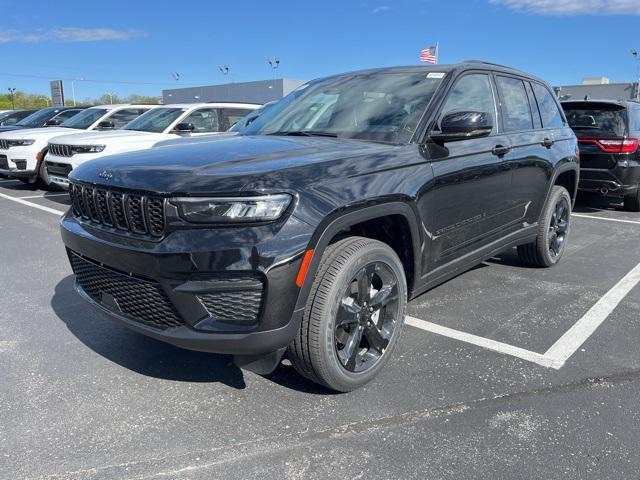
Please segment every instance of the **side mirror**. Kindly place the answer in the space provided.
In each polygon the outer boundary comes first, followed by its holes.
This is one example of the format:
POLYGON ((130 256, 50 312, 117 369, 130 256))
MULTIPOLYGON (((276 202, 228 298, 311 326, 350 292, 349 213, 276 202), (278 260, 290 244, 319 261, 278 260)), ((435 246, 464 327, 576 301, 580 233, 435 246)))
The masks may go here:
POLYGON ((191 123, 178 123, 174 128, 174 132, 179 134, 184 133, 190 133, 194 131, 195 129, 194 125, 191 123))
POLYGON ((493 124, 491 115, 485 112, 467 111, 455 112, 446 114, 443 118, 440 125, 440 131, 431 133, 430 137, 434 142, 439 143, 482 137, 490 135, 493 129, 493 124))
POLYGON ((97 127, 97 130, 111 130, 115 129, 115 125, 113 121, 107 120, 99 122, 99 123, 97 127))
POLYGON ((57 119, 51 119, 47 121, 44 126, 46 127, 49 126, 56 126, 61 124, 62 122, 61 120, 57 119))

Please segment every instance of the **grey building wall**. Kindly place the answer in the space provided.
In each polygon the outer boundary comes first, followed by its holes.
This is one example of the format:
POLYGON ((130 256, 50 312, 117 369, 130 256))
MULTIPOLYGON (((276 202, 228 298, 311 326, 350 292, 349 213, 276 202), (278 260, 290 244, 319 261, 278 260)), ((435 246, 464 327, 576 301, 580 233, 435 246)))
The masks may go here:
POLYGON ((633 100, 638 99, 638 83, 609 83, 611 84, 587 85, 570 85, 554 87, 554 89, 559 98, 563 100, 569 99, 574 100, 580 100, 587 96, 592 99, 633 100))
POLYGON ((163 90, 163 104, 178 103, 219 102, 239 102, 264 104, 271 101, 278 100, 305 82, 301 80, 285 79, 276 79, 259 81, 231 83, 216 85, 163 90))

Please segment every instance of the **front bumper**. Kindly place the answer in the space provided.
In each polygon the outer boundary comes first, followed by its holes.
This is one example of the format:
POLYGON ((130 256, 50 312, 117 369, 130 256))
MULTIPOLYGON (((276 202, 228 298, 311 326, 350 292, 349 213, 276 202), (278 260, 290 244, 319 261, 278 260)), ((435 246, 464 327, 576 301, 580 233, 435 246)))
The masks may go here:
POLYGON ((611 169, 595 169, 581 168, 580 173, 579 190, 583 191, 603 193, 608 196, 621 197, 632 195, 637 192, 640 184, 640 163, 634 161, 625 166, 619 165, 611 169))
POLYGON ((23 147, 15 147, 5 150, 0 150, 0 173, 11 178, 26 178, 31 177, 37 174, 37 161, 36 157, 38 149, 34 149, 29 146, 23 147))
POLYGON ((76 288, 83 298, 104 314, 138 332, 186 349, 238 355, 262 355, 286 347, 293 339, 299 327, 302 311, 294 311, 299 289, 294 285, 302 254, 310 238, 311 227, 292 216, 280 225, 210 229, 178 230, 169 234, 160 242, 135 239, 103 231, 81 222, 69 214, 61 220, 62 236, 76 275, 76 288), (261 286, 258 312, 255 316, 256 284, 241 279, 259 280, 261 286), (88 264, 89 273, 78 266, 78 259, 88 264), (255 302, 249 306, 247 298, 255 302), (251 292, 242 290, 251 286, 251 292))

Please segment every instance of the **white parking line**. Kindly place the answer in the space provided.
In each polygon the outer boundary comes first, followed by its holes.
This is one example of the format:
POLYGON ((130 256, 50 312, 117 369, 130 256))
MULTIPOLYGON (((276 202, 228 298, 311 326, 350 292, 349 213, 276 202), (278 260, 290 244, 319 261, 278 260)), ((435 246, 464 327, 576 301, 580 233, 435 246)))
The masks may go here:
POLYGON ((500 353, 512 356, 550 368, 559 369, 563 367, 566 362, 610 315, 631 290, 640 283, 640 264, 638 264, 590 308, 584 315, 543 354, 453 329, 409 316, 405 320, 407 324, 417 328, 478 346, 500 353))
POLYGON ((20 180, 14 179, 2 179, 4 180, 0 180, 0 183, 17 182, 20 180))
POLYGON ((572 216, 575 217, 591 219, 607 221, 615 222, 632 224, 636 224, 640 225, 640 221, 629 220, 623 219, 619 219, 609 218, 591 215, 579 214, 573 213, 572 216))
POLYGON ((0 198, 4 198, 8 200, 28 206, 50 213, 60 216, 62 216, 65 212, 44 206, 18 198, 14 197, 1 193, 0 194, 0 198))
POLYGON ((69 196, 69 194, 67 193, 61 193, 57 194, 45 194, 41 195, 23 196, 22 196, 18 198, 25 199, 45 198, 60 196, 69 196))

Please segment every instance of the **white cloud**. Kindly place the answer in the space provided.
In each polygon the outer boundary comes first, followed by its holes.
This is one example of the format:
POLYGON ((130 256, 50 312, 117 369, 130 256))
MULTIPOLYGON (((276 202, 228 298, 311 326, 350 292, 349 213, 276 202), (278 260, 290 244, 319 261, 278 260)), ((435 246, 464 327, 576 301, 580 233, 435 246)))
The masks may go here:
POLYGON ((391 7, 389 6, 383 5, 375 7, 370 13, 373 14, 375 14, 387 11, 391 9, 391 7))
POLYGON ((60 27, 47 30, 26 31, 6 30, 0 34, 0 43, 15 42, 35 43, 51 41, 64 43, 79 42, 86 42, 122 40, 126 40, 137 37, 144 36, 146 33, 135 30, 118 30, 107 28, 89 28, 67 27, 60 27))
POLYGON ((640 15, 640 0, 489 0, 491 3, 504 5, 512 9, 523 12, 542 15, 640 15))

